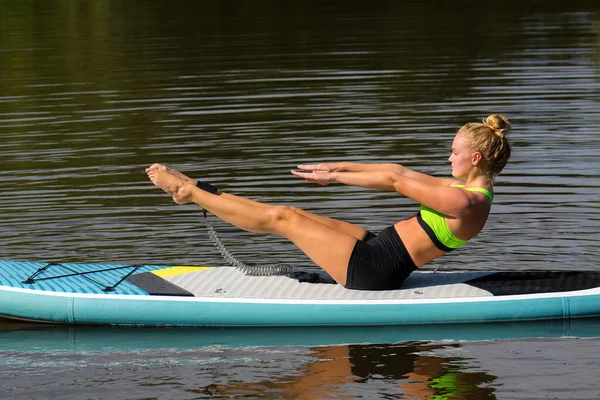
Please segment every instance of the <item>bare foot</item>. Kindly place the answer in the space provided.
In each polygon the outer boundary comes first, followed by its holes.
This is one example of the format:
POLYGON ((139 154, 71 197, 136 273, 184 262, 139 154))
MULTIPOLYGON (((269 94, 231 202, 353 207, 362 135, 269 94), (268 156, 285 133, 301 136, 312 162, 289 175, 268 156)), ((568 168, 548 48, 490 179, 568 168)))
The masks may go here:
POLYGON ((149 168, 157 168, 177 177, 185 181, 194 185, 196 185, 197 181, 197 180, 193 179, 178 171, 161 164, 157 163, 155 163, 149 168))
POLYGON ((191 184, 196 185, 197 181, 196 179, 191 178, 184 174, 176 170, 160 164, 155 164, 159 169, 163 169, 169 173, 181 179, 186 181, 186 182, 191 184))
POLYGON ((185 176, 181 177, 169 172, 174 170, 169 170, 166 166, 159 164, 153 164, 152 166, 146 169, 146 173, 154 185, 162 189, 167 193, 172 195, 174 200, 178 204, 186 204, 191 202, 192 187, 196 184, 194 180, 185 176))

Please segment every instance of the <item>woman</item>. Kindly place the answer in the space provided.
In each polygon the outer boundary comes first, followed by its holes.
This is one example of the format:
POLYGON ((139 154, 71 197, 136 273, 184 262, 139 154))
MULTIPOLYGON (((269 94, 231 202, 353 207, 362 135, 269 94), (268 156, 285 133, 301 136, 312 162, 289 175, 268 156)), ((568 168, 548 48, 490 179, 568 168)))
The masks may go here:
POLYGON ((504 167, 511 154, 507 136, 512 126, 505 116, 493 114, 480 123, 468 123, 459 130, 454 139, 450 159, 453 177, 461 180, 439 178, 414 171, 397 164, 362 164, 340 163, 297 166, 300 171, 292 171, 293 175, 324 185, 334 183, 398 192, 422 204, 417 216, 397 222, 376 236, 361 227, 346 222, 318 216, 293 207, 268 205, 219 191, 213 186, 193 179, 159 164, 155 164, 145 170, 153 183, 171 195, 177 204, 194 203, 226 221, 244 230, 260 233, 271 233, 285 237, 295 244, 317 265, 327 271, 334 280, 349 289, 373 290, 398 289, 411 272, 430 261, 461 246, 480 232, 488 217, 493 197, 493 179, 504 167))

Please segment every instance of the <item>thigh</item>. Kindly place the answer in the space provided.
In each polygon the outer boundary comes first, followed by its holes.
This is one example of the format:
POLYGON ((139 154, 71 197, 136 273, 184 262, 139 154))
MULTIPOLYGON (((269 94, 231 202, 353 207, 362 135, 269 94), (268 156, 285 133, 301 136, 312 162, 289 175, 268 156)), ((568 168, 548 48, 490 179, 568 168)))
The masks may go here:
POLYGON ((306 216, 297 210, 289 207, 273 207, 273 213, 275 213, 273 227, 274 233, 285 237, 291 241, 311 259, 315 264, 329 273, 333 279, 341 285, 345 285, 350 257, 358 238, 343 232, 339 231, 306 216))
POLYGON ((298 212, 303 215, 307 217, 334 229, 340 232, 344 233, 353 237, 359 240, 363 240, 366 236, 368 231, 362 227, 348 222, 331 218, 321 216, 299 209, 298 212))

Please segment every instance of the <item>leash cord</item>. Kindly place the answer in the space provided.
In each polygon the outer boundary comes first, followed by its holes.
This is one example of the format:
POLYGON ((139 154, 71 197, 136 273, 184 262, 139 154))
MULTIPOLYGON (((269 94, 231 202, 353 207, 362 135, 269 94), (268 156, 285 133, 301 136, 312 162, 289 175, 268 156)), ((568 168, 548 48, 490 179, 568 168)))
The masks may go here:
POLYGON ((208 231, 209 237, 224 259, 232 266, 249 276, 261 276, 284 275, 289 275, 295 270, 292 266, 288 264, 264 265, 248 265, 239 260, 227 249, 218 236, 213 224, 209 220, 207 216, 207 211, 203 209, 204 222, 208 231))

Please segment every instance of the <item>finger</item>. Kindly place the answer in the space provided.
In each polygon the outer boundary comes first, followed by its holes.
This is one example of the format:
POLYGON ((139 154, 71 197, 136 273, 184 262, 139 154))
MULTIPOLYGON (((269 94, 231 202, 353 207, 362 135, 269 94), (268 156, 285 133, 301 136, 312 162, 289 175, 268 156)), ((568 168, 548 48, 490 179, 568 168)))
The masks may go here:
POLYGON ((312 175, 312 173, 302 172, 297 171, 293 170, 291 170, 291 173, 296 176, 303 177, 301 178, 305 178, 309 175, 312 175))
POLYGON ((291 173, 294 175, 306 180, 306 181, 311 182, 317 182, 317 180, 313 173, 304 173, 292 170, 291 173))
POLYGON ((318 171, 328 172, 330 170, 330 166, 326 164, 322 164, 303 165, 299 165, 298 168, 299 169, 303 170, 318 171))
POLYGON ((310 170, 310 171, 318 169, 318 165, 298 165, 297 168, 301 170, 310 170))

